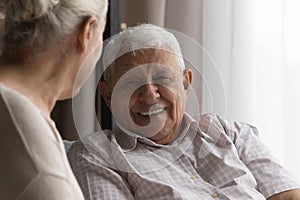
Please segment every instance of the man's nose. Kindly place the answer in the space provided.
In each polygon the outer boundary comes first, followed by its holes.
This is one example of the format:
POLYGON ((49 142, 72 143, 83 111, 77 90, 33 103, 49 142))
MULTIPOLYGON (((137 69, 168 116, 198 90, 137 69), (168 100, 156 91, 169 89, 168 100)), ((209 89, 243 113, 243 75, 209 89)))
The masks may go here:
POLYGON ((140 88, 139 95, 139 99, 145 102, 150 105, 157 103, 158 100, 160 96, 157 85, 152 83, 149 83, 144 85, 140 88))

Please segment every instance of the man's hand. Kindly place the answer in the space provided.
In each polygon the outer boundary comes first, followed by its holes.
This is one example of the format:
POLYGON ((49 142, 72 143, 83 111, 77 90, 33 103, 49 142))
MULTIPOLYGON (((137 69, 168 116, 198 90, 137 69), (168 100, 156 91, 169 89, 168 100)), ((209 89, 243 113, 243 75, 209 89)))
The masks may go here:
POLYGON ((295 190, 290 190, 279 193, 272 196, 267 199, 268 200, 300 200, 300 189, 293 189, 295 190))

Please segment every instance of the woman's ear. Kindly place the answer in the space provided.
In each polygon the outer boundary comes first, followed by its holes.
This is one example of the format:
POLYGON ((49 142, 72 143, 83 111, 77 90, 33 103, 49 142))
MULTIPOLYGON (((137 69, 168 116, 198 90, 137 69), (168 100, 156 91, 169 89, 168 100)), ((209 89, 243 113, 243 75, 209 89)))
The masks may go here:
POLYGON ((78 34, 78 39, 79 47, 82 52, 85 52, 88 48, 90 42, 93 42, 94 34, 95 34, 95 30, 96 18, 94 17, 90 17, 86 19, 81 26, 79 31, 78 34))
POLYGON ((183 72, 183 79, 184 77, 183 82, 184 89, 187 91, 188 94, 190 87, 190 86, 192 83, 192 71, 189 69, 185 69, 183 72))
POLYGON ((106 104, 110 109, 111 106, 111 100, 112 92, 110 88, 109 83, 108 83, 104 81, 100 81, 99 86, 100 93, 104 100, 106 104))

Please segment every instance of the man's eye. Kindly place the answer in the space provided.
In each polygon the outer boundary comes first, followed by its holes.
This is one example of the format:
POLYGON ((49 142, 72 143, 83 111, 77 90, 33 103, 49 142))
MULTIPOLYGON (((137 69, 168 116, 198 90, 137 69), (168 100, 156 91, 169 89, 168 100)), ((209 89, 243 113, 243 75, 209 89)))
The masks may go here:
POLYGON ((163 84, 167 84, 171 82, 172 80, 172 78, 165 76, 159 76, 161 77, 157 77, 155 80, 155 83, 163 84))
POLYGON ((139 83, 139 81, 133 80, 126 80, 123 85, 125 88, 131 88, 138 87, 139 83))

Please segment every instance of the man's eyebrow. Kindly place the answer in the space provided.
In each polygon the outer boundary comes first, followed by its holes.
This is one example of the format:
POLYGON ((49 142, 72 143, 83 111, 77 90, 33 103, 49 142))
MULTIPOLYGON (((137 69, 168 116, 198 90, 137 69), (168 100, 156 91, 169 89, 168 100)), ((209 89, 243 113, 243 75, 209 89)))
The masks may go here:
POLYGON ((165 67, 158 67, 157 69, 153 70, 153 74, 156 74, 154 75, 161 73, 165 74, 163 75, 167 74, 171 74, 173 75, 177 74, 181 74, 175 70, 171 68, 167 67, 163 66, 165 67))

